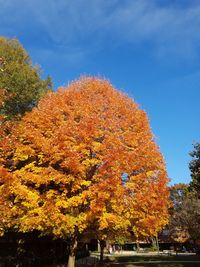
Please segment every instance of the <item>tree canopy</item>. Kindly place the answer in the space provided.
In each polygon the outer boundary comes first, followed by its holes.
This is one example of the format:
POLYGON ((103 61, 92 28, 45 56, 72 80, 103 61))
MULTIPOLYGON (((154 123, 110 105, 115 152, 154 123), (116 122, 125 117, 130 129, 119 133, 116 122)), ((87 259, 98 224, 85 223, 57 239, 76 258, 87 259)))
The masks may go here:
POLYGON ((173 241, 183 243, 189 240, 190 236, 189 237, 188 227, 185 223, 184 218, 182 218, 183 215, 185 211, 184 208, 185 204, 184 203, 187 198, 189 185, 187 184, 180 183, 174 185, 170 187, 170 197, 172 204, 171 208, 170 209, 170 220, 168 226, 169 233, 170 237, 173 241))
MULTIPOLYGON (((13 129, 11 134, 1 141, 0 161, 2 168, 0 174, 1 187, 0 192, 4 195, 9 194, 8 189, 13 193, 9 201, 11 216, 17 229, 24 232, 36 230, 59 237, 71 239, 71 266, 73 266, 74 249, 80 236, 92 229, 104 233, 108 230, 116 233, 125 230, 133 231, 136 236, 154 235, 168 222, 169 195, 167 185, 168 181, 163 158, 151 132, 148 119, 146 113, 138 107, 136 103, 122 93, 113 88, 111 84, 105 80, 84 77, 72 83, 66 88, 61 88, 56 92, 52 92, 46 95, 32 111, 24 116, 19 124, 13 129), (10 185, 4 181, 5 171, 10 177, 10 185)), ((7 203, 3 199, 1 203, 7 203)))
POLYGON ((197 197, 195 192, 190 192, 188 184, 176 184, 170 188, 171 198, 173 202, 173 208, 171 211, 170 221, 169 228, 171 233, 171 237, 177 242, 183 243, 189 240, 191 240, 195 243, 200 237, 200 201, 197 197))
POLYGON ((4 37, 0 37, 0 115, 4 115, 4 118, 9 119, 17 115, 23 115, 26 111, 30 111, 38 102, 39 99, 48 91, 52 89, 52 84, 50 76, 46 80, 42 80, 40 76, 40 68, 37 66, 33 66, 32 62, 28 54, 25 50, 21 45, 17 39, 8 39, 4 37))
POLYGON ((192 182, 191 180, 190 187, 191 189, 195 190, 199 198, 200 198, 200 143, 195 143, 194 145, 194 149, 190 154, 192 158, 192 159, 189 164, 189 169, 190 167, 192 182))

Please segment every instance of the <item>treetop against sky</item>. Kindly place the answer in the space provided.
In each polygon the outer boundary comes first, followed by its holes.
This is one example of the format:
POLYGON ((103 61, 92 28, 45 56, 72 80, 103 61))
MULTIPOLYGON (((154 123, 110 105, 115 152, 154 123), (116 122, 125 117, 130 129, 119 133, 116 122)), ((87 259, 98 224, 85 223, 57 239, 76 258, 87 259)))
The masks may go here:
POLYGON ((11 128, 10 134, 5 133, 0 140, 0 185, 0 193, 1 215, 0 228, 2 232, 12 226, 19 231, 26 232, 37 230, 45 234, 69 240, 70 244, 70 253, 69 262, 72 257, 74 265, 74 249, 77 242, 87 234, 92 238, 115 240, 116 237, 129 236, 131 232, 138 238, 144 238, 148 236, 155 236, 168 222, 169 195, 168 188, 168 178, 163 158, 152 135, 147 114, 131 99, 116 89, 106 80, 88 77, 83 77, 71 83, 67 88, 61 88, 56 92, 49 92, 41 99, 36 107, 11 128))
POLYGON ((200 48, 200 21, 199 17, 200 9, 200 3, 196 0, 187 1, 157 0, 128 0, 122 1, 118 0, 104 1, 106 0, 83 1, 79 0, 71 1, 60 0, 62 1, 49 0, 48 3, 37 0, 23 1, 0 0, 0 12, 1 22, 0 35, 11 37, 17 37, 30 54, 33 62, 42 66, 44 78, 49 74, 53 77, 55 89, 84 74, 105 77, 109 79, 114 86, 126 92, 130 97, 134 98, 149 115, 153 132, 165 158, 169 175, 173 182, 190 182, 190 176, 188 165, 190 159, 189 152, 192 148, 192 141, 199 141, 200 126, 197 122, 197 116, 199 112, 200 48))

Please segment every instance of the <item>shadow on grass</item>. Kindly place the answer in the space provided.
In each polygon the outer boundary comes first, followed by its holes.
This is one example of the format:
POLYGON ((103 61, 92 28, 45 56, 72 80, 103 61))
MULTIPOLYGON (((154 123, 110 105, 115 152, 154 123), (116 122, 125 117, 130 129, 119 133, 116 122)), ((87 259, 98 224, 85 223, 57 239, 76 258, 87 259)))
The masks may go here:
POLYGON ((99 266, 104 267, 199 267, 200 265, 200 256, 194 256, 196 255, 191 256, 185 255, 171 256, 163 255, 147 256, 139 255, 137 256, 111 256, 106 258, 104 264, 99 265, 99 266))
POLYGON ((147 263, 117 263, 119 264, 113 263, 105 263, 97 266, 102 267, 198 267, 200 266, 198 262, 194 263, 194 262, 174 263, 154 263, 151 262, 147 263))

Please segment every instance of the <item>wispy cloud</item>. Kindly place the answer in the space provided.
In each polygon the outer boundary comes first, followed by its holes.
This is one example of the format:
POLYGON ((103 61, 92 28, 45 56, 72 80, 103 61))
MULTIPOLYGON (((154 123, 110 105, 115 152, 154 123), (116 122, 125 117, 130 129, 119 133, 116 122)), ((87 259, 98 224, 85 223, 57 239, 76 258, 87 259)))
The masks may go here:
POLYGON ((189 5, 176 5, 172 3, 175 1, 168 1, 168 4, 162 5, 163 1, 151 0, 113 0, 109 1, 105 0, 50 0, 46 1, 36 0, 18 0, 14 1, 10 0, 0 0, 0 7, 1 29, 2 34, 7 33, 17 35, 23 34, 29 36, 33 34, 35 39, 40 38, 40 42, 48 42, 61 48, 72 46, 80 52, 82 46, 85 51, 85 47, 95 48, 100 48, 105 42, 109 44, 122 45, 127 42, 134 44, 147 43, 151 45, 156 56, 160 57, 169 56, 169 55, 187 59, 193 59, 199 55, 200 41, 200 2, 191 0, 189 5))

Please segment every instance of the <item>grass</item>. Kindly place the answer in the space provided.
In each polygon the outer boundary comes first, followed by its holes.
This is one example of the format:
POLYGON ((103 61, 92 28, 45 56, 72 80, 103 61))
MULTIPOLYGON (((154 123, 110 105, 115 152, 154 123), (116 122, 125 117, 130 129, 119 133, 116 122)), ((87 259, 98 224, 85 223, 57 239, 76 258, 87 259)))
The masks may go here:
POLYGON ((99 265, 99 266, 104 267, 199 267, 200 265, 200 256, 190 255, 167 256, 165 255, 145 255, 123 256, 118 256, 106 257, 104 264, 99 265))
POLYGON ((101 265, 99 266, 104 267, 199 267, 200 265, 200 263, 198 262, 187 262, 181 263, 183 262, 177 263, 178 262, 174 263, 172 262, 170 263, 129 263, 113 264, 113 263, 101 265))

